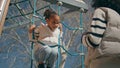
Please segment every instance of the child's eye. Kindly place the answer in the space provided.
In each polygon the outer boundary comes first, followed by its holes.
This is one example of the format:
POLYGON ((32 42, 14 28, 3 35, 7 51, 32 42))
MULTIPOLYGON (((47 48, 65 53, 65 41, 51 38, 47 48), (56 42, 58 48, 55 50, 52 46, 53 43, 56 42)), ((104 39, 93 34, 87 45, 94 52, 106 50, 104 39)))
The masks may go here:
POLYGON ((55 21, 54 20, 53 24, 59 24, 61 22, 57 21, 59 22, 55 21))
POLYGON ((57 24, 58 23, 54 21, 53 24, 57 24))

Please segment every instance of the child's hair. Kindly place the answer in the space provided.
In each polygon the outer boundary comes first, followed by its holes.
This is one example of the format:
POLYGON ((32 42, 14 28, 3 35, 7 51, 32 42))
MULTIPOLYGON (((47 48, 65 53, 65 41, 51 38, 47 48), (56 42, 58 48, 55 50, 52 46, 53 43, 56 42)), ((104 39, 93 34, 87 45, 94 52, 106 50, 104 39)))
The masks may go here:
POLYGON ((120 14, 120 2, 117 0, 92 0, 92 4, 93 2, 92 6, 93 8, 106 7, 110 8, 114 10, 120 14))
POLYGON ((44 15, 45 19, 49 19, 52 15, 57 15, 57 13, 51 9, 47 9, 44 13, 44 15))

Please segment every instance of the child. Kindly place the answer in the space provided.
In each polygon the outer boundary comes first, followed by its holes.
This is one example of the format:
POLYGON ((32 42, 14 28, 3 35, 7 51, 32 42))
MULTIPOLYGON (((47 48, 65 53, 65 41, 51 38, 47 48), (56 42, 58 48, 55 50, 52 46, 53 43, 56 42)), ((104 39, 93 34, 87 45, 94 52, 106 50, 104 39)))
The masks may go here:
POLYGON ((47 68, 54 68, 54 65, 56 61, 58 54, 58 48, 57 46, 53 47, 49 47, 52 46, 57 45, 58 43, 58 38, 60 33, 62 37, 62 25, 60 23, 60 18, 56 12, 50 9, 48 9, 44 12, 44 16, 47 24, 40 23, 42 24, 38 27, 36 28, 35 29, 35 25, 32 25, 29 30, 29 31, 31 34, 34 28, 34 30, 36 39, 39 41, 42 41, 40 42, 47 44, 44 46, 41 44, 37 42, 36 44, 35 42, 35 58, 37 62, 39 62, 38 68, 45 68, 44 65, 45 62, 47 66, 47 68))
POLYGON ((87 67, 88 65, 88 68, 120 68, 120 0, 93 0, 93 7, 95 8, 95 12, 94 12, 90 28, 89 32, 83 34, 82 41, 84 45, 88 48, 88 53, 85 63, 87 67))

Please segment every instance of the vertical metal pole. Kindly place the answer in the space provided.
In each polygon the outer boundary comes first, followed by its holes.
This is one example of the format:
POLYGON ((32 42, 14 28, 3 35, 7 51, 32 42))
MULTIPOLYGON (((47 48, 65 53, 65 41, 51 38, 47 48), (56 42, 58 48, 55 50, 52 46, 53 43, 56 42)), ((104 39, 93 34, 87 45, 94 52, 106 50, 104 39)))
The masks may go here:
POLYGON ((0 0, 0 37, 2 35, 2 31, 4 26, 5 19, 7 14, 10 2, 10 0, 0 0))
MULTIPOLYGON (((85 68, 84 63, 85 56, 84 55, 84 47, 81 43, 80 47, 81 55, 80 53, 81 57, 81 68, 85 68)), ((83 13, 84 9, 81 8, 80 11, 80 28, 83 28, 83 13)), ((82 33, 83 33, 83 29, 79 31, 81 32, 82 33)))
MULTIPOLYGON (((34 42, 32 42, 31 45, 31 68, 33 68, 34 56, 34 42)), ((33 12, 34 16, 36 14, 35 10, 36 12, 36 1, 38 0, 34 0, 34 11, 33 9, 34 13, 33 12)), ((36 23, 35 22, 35 18, 33 16, 32 20, 32 24, 36 23)), ((34 31, 33 29, 32 35, 32 39, 35 39, 34 35, 34 31)))
MULTIPOLYGON (((60 34, 59 32, 58 43, 58 63, 57 68, 59 68, 61 57, 60 51, 61 53, 60 46, 60 34)), ((58 6, 58 14, 60 17, 60 8, 62 7, 58 6)))
MULTIPOLYGON (((61 43, 60 40, 61 42, 60 38, 61 40, 60 36, 60 32, 59 34, 58 41, 58 59, 57 68, 61 67, 59 66, 61 61, 61 51, 60 47, 61 43)), ((58 14, 60 17, 61 12, 60 14, 62 2, 59 1, 57 4, 58 4, 58 14)))

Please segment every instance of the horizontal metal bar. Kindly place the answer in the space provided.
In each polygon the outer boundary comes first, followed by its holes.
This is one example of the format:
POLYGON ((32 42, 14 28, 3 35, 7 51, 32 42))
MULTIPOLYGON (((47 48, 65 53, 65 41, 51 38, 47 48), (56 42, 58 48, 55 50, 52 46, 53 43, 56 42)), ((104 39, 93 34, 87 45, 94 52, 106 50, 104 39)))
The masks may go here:
POLYGON ((78 11, 81 7, 82 8, 86 10, 88 10, 88 8, 87 4, 82 1, 75 0, 44 0, 42 1, 50 2, 52 4, 57 4, 58 1, 64 2, 63 3, 63 5, 62 6, 67 8, 74 9, 78 9, 78 11))

